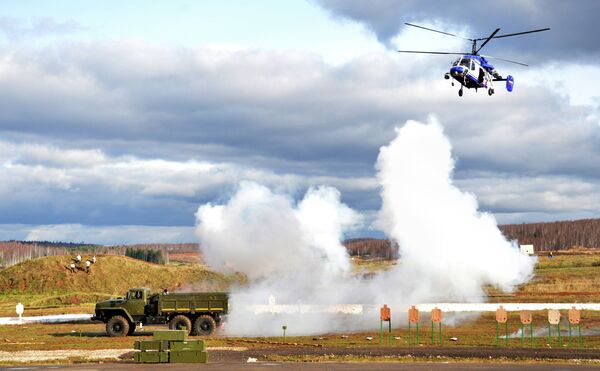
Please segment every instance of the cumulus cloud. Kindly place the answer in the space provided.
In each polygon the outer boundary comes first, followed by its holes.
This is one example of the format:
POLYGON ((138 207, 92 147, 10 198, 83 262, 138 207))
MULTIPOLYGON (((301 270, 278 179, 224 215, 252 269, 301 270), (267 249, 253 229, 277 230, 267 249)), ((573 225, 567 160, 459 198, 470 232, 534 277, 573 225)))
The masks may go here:
MULTIPOLYGON (((193 231, 193 227, 159 226, 146 226, 130 225, 108 226, 90 226, 78 224, 59 224, 55 225, 21 226, 17 228, 26 233, 21 239, 28 241, 55 241, 59 242, 66 241, 80 243, 78 242, 106 245, 113 245, 147 243, 188 243, 194 241, 193 231)), ((0 236, 7 232, 2 228, 0 228, 0 236)))
MULTIPOLYGON (((572 54, 594 56, 600 52, 600 47, 593 36, 600 32, 600 28, 595 16, 600 10, 600 4, 593 0, 578 1, 577 6, 558 0, 540 0, 526 1, 512 0, 492 3, 473 0, 461 2, 460 4, 439 0, 429 1, 383 0, 371 2, 367 7, 361 0, 311 0, 338 17, 363 23, 375 33, 381 42, 388 44, 405 27, 403 22, 428 22, 440 20, 459 25, 467 25, 471 32, 466 37, 488 37, 498 26, 502 30, 499 34, 505 34, 547 27, 551 27, 553 31, 537 38, 532 35, 494 41, 505 55, 523 55, 538 56, 559 60, 571 60, 572 54)), ((484 50, 488 53, 497 52, 492 44, 484 50)))
POLYGON ((21 40, 26 38, 62 34, 69 34, 83 31, 87 29, 80 24, 72 20, 62 21, 58 21, 50 17, 44 17, 29 21, 20 18, 8 17, 0 17, 0 32, 10 41, 21 40))
POLYGON ((452 142, 457 160, 455 180, 481 197, 482 208, 513 216, 528 215, 523 221, 551 217, 560 205, 571 205, 570 212, 561 215, 598 215, 585 206, 585 197, 577 194, 580 184, 588 184, 592 196, 600 185, 597 165, 600 159, 598 106, 591 104, 571 105, 568 95, 543 81, 502 69, 516 75, 516 90, 511 94, 502 92, 492 97, 468 91, 462 99, 442 76, 447 66, 436 59, 413 60, 384 52, 368 53, 336 67, 326 64, 317 55, 301 52, 203 46, 188 48, 134 41, 56 43, 42 48, 4 48, 0 61, 0 167, 1 223, 42 223, 191 225, 197 203, 219 200, 230 195, 233 185, 243 180, 255 180, 272 188, 300 195, 311 186, 325 184, 339 188, 348 206, 371 214, 380 207, 373 165, 379 147, 393 138, 395 125, 409 118, 423 118, 433 112, 443 117, 444 129, 452 142), (549 198, 537 197, 540 181, 552 185, 552 179, 565 180, 562 188, 552 190, 560 200, 552 210, 547 209, 549 198), (529 210, 512 206, 528 205, 529 210))
POLYGON ((0 207, 4 211, 0 220, 5 223, 31 223, 26 216, 39 215, 39 203, 46 205, 45 215, 51 214, 55 223, 77 221, 89 223, 110 224, 128 222, 159 224, 173 222, 189 224, 194 220, 185 211, 194 206, 197 200, 217 199, 227 194, 242 180, 258 180, 276 189, 292 192, 320 183, 339 184, 341 189, 360 192, 377 187, 372 178, 358 178, 347 180, 333 176, 302 177, 295 174, 277 174, 268 169, 246 167, 231 163, 216 163, 195 160, 181 161, 157 159, 143 159, 131 156, 109 156, 99 149, 86 150, 62 148, 37 144, 16 144, 0 141, 0 156, 4 162, 0 164, 0 194, 5 200, 0 207), (157 208, 148 214, 148 208, 157 208))

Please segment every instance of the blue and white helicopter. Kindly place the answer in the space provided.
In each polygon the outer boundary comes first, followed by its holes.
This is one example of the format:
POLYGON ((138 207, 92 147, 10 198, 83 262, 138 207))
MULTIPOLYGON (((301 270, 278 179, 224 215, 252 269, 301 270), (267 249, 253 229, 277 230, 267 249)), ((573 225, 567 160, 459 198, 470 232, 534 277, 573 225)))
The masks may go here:
MULTIPOLYGON (((514 78, 509 74, 505 79, 497 72, 493 65, 490 64, 487 59, 496 59, 524 66, 529 66, 523 63, 495 57, 480 55, 479 52, 491 39, 508 37, 550 30, 550 28, 546 28, 495 36, 501 30, 498 27, 488 38, 466 38, 453 34, 409 23, 404 23, 406 25, 442 34, 461 38, 472 42, 472 48, 471 53, 440 52, 434 51, 420 51, 398 50, 398 52, 405 53, 433 54, 444 55, 461 55, 458 59, 453 62, 449 72, 444 75, 444 79, 455 79, 461 86, 458 92, 459 96, 463 97, 463 87, 477 89, 487 89, 489 96, 493 95, 495 92, 493 85, 493 81, 506 81, 506 88, 508 92, 512 92, 514 85, 514 78), (478 48, 477 41, 485 40, 478 48)), ((454 86, 454 80, 451 85, 454 86)))

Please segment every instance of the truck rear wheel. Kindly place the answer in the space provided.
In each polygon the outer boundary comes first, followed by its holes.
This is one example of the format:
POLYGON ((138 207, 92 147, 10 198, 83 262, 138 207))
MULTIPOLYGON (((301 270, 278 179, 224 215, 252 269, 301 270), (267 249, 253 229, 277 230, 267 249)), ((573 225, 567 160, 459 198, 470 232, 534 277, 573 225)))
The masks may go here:
POLYGON ((215 320, 211 316, 207 315, 201 315, 195 320, 194 325, 194 334, 201 336, 209 336, 214 335, 217 326, 215 320))
POLYGON ((109 336, 114 337, 119 337, 126 336, 130 330, 130 326, 128 321, 123 316, 117 315, 110 318, 106 324, 106 331, 109 336))
POLYGON ((190 333, 192 329, 192 325, 190 320, 187 316, 183 315, 177 315, 171 320, 169 324, 169 328, 172 330, 183 330, 183 329, 187 330, 188 334, 190 333))

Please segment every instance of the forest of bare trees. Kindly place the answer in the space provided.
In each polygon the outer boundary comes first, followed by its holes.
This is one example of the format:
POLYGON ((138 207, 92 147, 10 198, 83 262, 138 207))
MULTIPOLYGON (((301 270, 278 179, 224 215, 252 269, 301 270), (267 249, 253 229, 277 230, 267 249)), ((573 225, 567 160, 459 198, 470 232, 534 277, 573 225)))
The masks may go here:
POLYGON ((45 246, 34 244, 28 244, 16 241, 9 241, 5 242, 0 242, 0 266, 11 266, 19 263, 23 261, 33 259, 39 257, 65 254, 68 252, 65 248, 60 248, 52 246, 45 246))
MULTIPOLYGON (((536 251, 562 250, 574 247, 593 248, 600 248, 600 219, 585 219, 581 220, 522 224, 501 225, 500 229, 509 240, 517 240, 521 244, 533 244, 536 251)), ((146 244, 110 246, 55 242, 7 241, 0 243, 0 267, 5 267, 17 264, 23 261, 39 257, 57 255, 73 255, 77 253, 94 254, 112 254, 125 255, 127 249, 148 250, 158 250, 162 252, 166 263, 169 263, 169 253, 182 253, 199 252, 199 245, 195 243, 179 244, 146 244)), ((398 247, 386 239, 359 238, 347 240, 344 243, 349 255, 370 258, 393 259, 398 257, 398 247)))
MULTIPOLYGON (((519 244, 533 244, 535 251, 563 250, 575 247, 592 248, 600 248, 600 219, 583 219, 581 220, 522 224, 500 225, 500 229, 508 240, 517 240, 519 244)), ((355 256, 390 259, 396 257, 397 249, 386 239, 368 239, 352 239, 344 242, 349 254, 355 256)))
POLYGON ((146 244, 126 245, 110 246, 54 242, 10 241, 0 241, 0 267, 6 267, 14 265, 24 261, 41 257, 59 255, 76 255, 77 253, 92 254, 98 255, 103 254, 125 255, 128 249, 162 251, 166 263, 169 263, 169 253, 190 252, 197 252, 199 248, 197 244, 193 243, 185 244, 146 244))
POLYGON ((600 248, 600 219, 584 219, 580 220, 538 223, 501 225, 500 228, 506 237, 511 240, 518 240, 520 244, 533 244, 536 251, 562 250, 574 247, 595 248, 600 248))
POLYGON ((393 259, 397 258, 397 254, 398 250, 397 246, 393 245, 388 239, 356 238, 344 241, 344 244, 350 256, 358 256, 366 258, 372 258, 393 259))

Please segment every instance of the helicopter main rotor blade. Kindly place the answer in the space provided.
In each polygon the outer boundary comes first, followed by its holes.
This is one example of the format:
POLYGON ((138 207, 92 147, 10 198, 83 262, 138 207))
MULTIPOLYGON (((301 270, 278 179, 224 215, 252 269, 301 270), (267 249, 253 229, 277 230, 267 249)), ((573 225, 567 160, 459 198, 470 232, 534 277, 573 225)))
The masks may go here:
POLYGON ((473 39, 471 39, 460 36, 450 33, 433 29, 422 26, 417 25, 409 23, 403 23, 406 25, 422 29, 430 31, 447 35, 460 38, 471 41, 473 41, 473 39))
MULTIPOLYGON (((476 54, 492 39, 495 35, 495 34, 499 32, 500 28, 497 28, 479 47, 474 53, 475 54, 476 54)), ((475 46, 475 43, 474 44, 475 46)))
MULTIPOLYGON (((493 38, 501 38, 514 36, 526 34, 539 32, 546 31, 550 30, 550 28, 544 28, 542 29, 538 29, 529 31, 519 32, 515 33, 507 34, 496 36, 493 38)), ((475 39, 478 40, 484 40, 484 38, 478 38, 480 39, 475 39)))
POLYGON ((404 53, 408 53, 425 54, 429 54, 448 55, 466 55, 471 53, 467 53, 449 52, 427 51, 417 51, 401 50, 397 50, 397 52, 404 53))
POLYGON ((502 58, 485 55, 481 55, 481 56, 486 58, 495 59, 499 60, 516 64, 524 66, 530 66, 527 64, 511 60, 505 59, 502 58))

